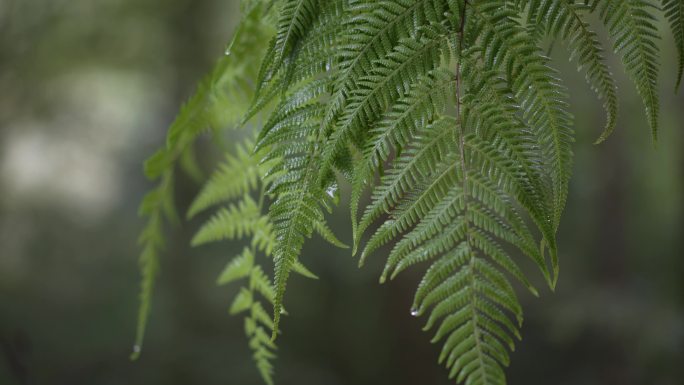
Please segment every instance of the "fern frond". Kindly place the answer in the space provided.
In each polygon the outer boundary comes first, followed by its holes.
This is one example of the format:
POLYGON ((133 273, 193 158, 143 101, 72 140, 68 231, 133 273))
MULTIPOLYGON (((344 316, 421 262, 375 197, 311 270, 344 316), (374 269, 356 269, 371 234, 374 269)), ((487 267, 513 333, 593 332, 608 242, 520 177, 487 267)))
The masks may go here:
POLYGON ((262 162, 277 158, 282 159, 267 174, 277 174, 268 190, 275 198, 268 211, 276 241, 273 250, 275 269, 274 285, 275 289, 273 338, 275 338, 279 324, 283 297, 290 272, 299 265, 298 258, 305 239, 311 236, 315 230, 334 243, 340 243, 324 225, 323 208, 331 206, 335 199, 327 195, 324 179, 329 179, 329 175, 322 175, 317 171, 324 166, 320 159, 320 148, 322 141, 319 128, 325 106, 320 100, 327 93, 331 77, 329 59, 324 59, 323 53, 327 53, 335 40, 321 39, 313 33, 324 30, 330 35, 336 28, 324 29, 324 25, 343 12, 346 1, 290 1, 285 4, 286 9, 281 15, 280 32, 274 47, 275 66, 266 70, 263 78, 268 81, 280 70, 281 76, 270 81, 272 87, 283 90, 284 96, 259 134, 257 149, 271 147, 262 162), (281 70, 279 62, 287 57, 288 67, 281 70), (306 56, 301 55, 301 46, 306 47, 306 56), (299 70, 303 71, 299 75, 292 75, 299 70), (313 17, 314 10, 320 10, 313 17))
MULTIPOLYGON (((256 154, 251 154, 251 140, 245 142, 245 149, 240 155, 240 159, 232 158, 233 162, 218 171, 218 176, 211 179, 200 193, 195 202, 205 199, 208 205, 213 203, 212 199, 206 200, 207 196, 216 197, 220 196, 220 200, 234 201, 234 191, 239 190, 244 194, 242 199, 235 204, 230 204, 226 207, 218 209, 216 214, 203 225, 193 239, 193 245, 225 239, 243 238, 252 235, 251 244, 229 262, 217 280, 217 284, 222 285, 246 278, 249 282, 240 289, 229 309, 230 314, 237 314, 250 310, 245 318, 245 330, 256 366, 266 384, 273 384, 273 366, 271 362, 276 356, 273 352, 276 348, 267 336, 275 330, 270 316, 266 313, 258 298, 258 294, 272 305, 274 298, 272 281, 255 261, 255 251, 260 250, 269 255, 275 241, 271 223, 268 217, 262 214, 263 204, 265 197, 265 187, 270 179, 263 175, 255 160, 256 154), (261 187, 258 203, 248 194, 257 187, 261 187), (216 194, 220 194, 221 187, 225 188, 223 195, 213 195, 206 192, 216 188, 216 194), (255 170, 245 171, 238 168, 250 164, 255 170), (241 174, 243 179, 237 178, 241 174), (221 177, 228 178, 221 181, 221 177)), ((303 274, 311 274, 304 267, 303 274)))
POLYGON ((427 76, 419 78, 407 95, 399 99, 390 110, 383 115, 370 132, 361 163, 354 168, 354 172, 350 205, 354 239, 354 250, 358 245, 361 235, 366 229, 366 225, 358 226, 356 220, 360 198, 363 188, 369 184, 375 172, 390 156, 391 150, 400 151, 406 145, 409 138, 417 132, 421 126, 432 123, 437 115, 445 111, 456 83, 455 78, 451 72, 441 68, 430 72, 427 76))
MULTIPOLYGON (((588 20, 596 12, 614 40, 613 49, 619 54, 645 105, 654 140, 658 129, 656 0, 243 0, 242 8, 246 15, 213 73, 202 82, 169 131, 167 145, 146 163, 146 174, 153 179, 161 177, 160 185, 146 197, 140 210, 149 220, 141 238, 143 281, 137 342, 141 341, 163 240, 163 224, 178 221, 173 205, 172 175, 176 164, 198 180, 203 177, 190 146, 200 132, 234 125, 241 116, 241 124, 257 130, 256 139, 237 146, 210 178, 188 211, 188 218, 215 205, 221 205, 193 238, 193 244, 248 237, 248 246, 223 269, 218 284, 244 281, 228 311, 245 315, 245 329, 256 365, 266 384, 273 384, 274 339, 278 334, 285 290, 291 271, 316 279, 299 259, 305 240, 316 233, 335 246, 344 247, 324 219, 340 201, 338 175, 350 181, 353 254, 369 232, 358 264, 383 245, 390 247, 380 281, 396 278, 403 271, 423 265, 426 269, 415 293, 411 313, 415 316, 429 315, 424 330, 435 329, 434 341, 444 343, 439 359, 459 382, 474 385, 501 385, 522 324, 522 311, 512 280, 536 296, 538 292, 521 268, 521 256, 537 267, 552 290, 559 275, 557 234, 568 193, 574 137, 565 89, 544 53, 562 40, 606 111, 606 125, 597 143, 606 139, 616 126, 618 103, 615 81, 604 59, 604 49, 588 20), (255 260, 259 252, 275 260, 273 280, 255 260), (360 207, 367 188, 370 202, 360 207), (264 308, 263 302, 273 306, 272 317, 264 308), (246 124, 259 113, 259 124, 246 124)), ((662 10, 674 34, 679 56, 677 88, 684 69, 684 3, 680 0, 661 0, 662 10)))
POLYGON ((175 224, 178 220, 175 212, 173 198, 173 178, 175 165, 180 160, 184 169, 188 170, 187 157, 195 140, 199 134, 210 128, 217 129, 238 121, 238 117, 244 113, 251 99, 251 88, 250 79, 256 78, 256 72, 249 62, 259 61, 264 43, 273 32, 272 27, 262 18, 265 8, 260 0, 244 8, 246 12, 236 30, 234 39, 230 48, 235 55, 225 55, 216 64, 212 72, 201 81, 194 94, 181 108, 176 118, 169 129, 166 140, 166 145, 145 162, 145 173, 149 180, 161 179, 157 188, 147 195, 141 207, 141 215, 148 217, 148 224, 143 233, 143 251, 140 257, 142 279, 139 311, 134 350, 131 358, 136 359, 140 354, 151 304, 153 287, 159 264, 159 254, 164 240, 162 215, 166 215, 168 221, 175 224))
POLYGON ((680 0, 662 0, 662 8, 669 23, 674 37, 678 55, 678 69, 676 85, 675 86, 675 90, 679 89, 684 72, 684 1, 680 0))
POLYGON ((131 359, 136 360, 141 354, 146 328, 150 312, 154 286, 159 267, 159 256, 165 244, 165 238, 163 226, 165 220, 175 222, 177 218, 173 202, 173 171, 169 170, 163 174, 157 187, 146 195, 139 209, 139 215, 147 217, 147 223, 140 236, 138 242, 142 247, 142 251, 139 257, 139 263, 142 279, 139 297, 139 308, 135 342, 131 359))
MULTIPOLYGON (((564 90, 557 79, 554 71, 548 67, 545 58, 516 20, 514 11, 504 5, 503 1, 492 0, 474 3, 470 8, 475 20, 474 29, 480 37, 479 44, 483 47, 481 57, 485 69, 503 71, 517 101, 521 104, 520 109, 539 142, 543 162, 550 167, 548 172, 551 183, 550 211, 546 220, 551 225, 554 235, 558 227, 567 196, 568 183, 572 169, 572 156, 571 145, 574 140, 564 90)), ((555 241, 552 235, 545 231, 545 237, 555 255, 555 241)))
POLYGON ((209 129, 216 130, 227 127, 237 127, 241 117, 249 107, 253 93, 253 83, 257 76, 257 71, 252 63, 260 61, 265 43, 273 33, 273 28, 266 22, 262 2, 258 2, 247 8, 249 13, 245 14, 234 33, 234 39, 227 50, 225 55, 218 60, 211 72, 199 83, 193 96, 182 106, 167 135, 167 148, 171 149, 178 145, 185 146, 191 143, 198 134, 209 129))
MULTIPOLYGON (((443 319, 433 342, 446 338, 440 360, 451 369, 451 377, 458 377, 458 381, 499 384, 503 381, 502 367, 508 364, 508 350, 514 346, 510 334, 517 335, 522 313, 515 294, 507 277, 499 269, 508 272, 536 294, 536 290, 522 273, 517 263, 504 250, 497 239, 516 247, 533 260, 542 271, 546 271, 545 263, 531 234, 511 203, 502 180, 509 173, 506 169, 511 162, 503 157, 493 143, 478 138, 474 133, 463 137, 463 159, 453 152, 433 150, 435 159, 422 158, 423 172, 411 174, 413 179, 406 183, 412 191, 397 191, 393 198, 397 201, 386 208, 390 213, 390 219, 385 221, 370 240, 364 253, 381 243, 401 236, 389 256, 381 281, 389 274, 393 276, 413 264, 434 260, 418 288, 412 313, 419 315, 433 308, 428 327, 443 319)), ((416 134, 411 142, 418 149, 435 147, 421 135, 448 133, 449 137, 441 139, 446 149, 461 146, 453 141, 453 130, 461 124, 453 119, 443 118, 416 134)), ((394 168, 388 175, 408 169, 406 159, 421 158, 410 153, 410 147, 393 163, 394 168)), ((372 207, 380 207, 383 199, 381 195, 372 197, 372 207)))
POLYGON ((139 297, 139 304, 137 326, 135 344, 130 359, 135 360, 140 356, 142 345, 151 308, 151 301, 153 294, 155 280, 158 272, 159 262, 159 252, 163 245, 163 238, 159 215, 150 218, 146 227, 143 233, 145 237, 140 241, 144 244, 143 249, 139 257, 139 263, 142 279, 139 297))
POLYGON ((320 197, 321 193, 316 186, 317 181, 312 178, 316 171, 310 167, 316 164, 314 160, 303 159, 304 168, 292 168, 288 175, 293 181, 301 181, 295 184, 291 182, 280 185, 277 192, 277 198, 270 207, 269 214, 274 224, 274 231, 277 240, 274 250, 275 272, 274 329, 273 338, 278 326, 286 284, 290 273, 297 261, 305 239, 313 233, 315 223, 325 221, 320 206, 320 197))
POLYGON ((527 3, 531 13, 536 14, 536 18, 532 20, 533 24, 544 27, 553 37, 559 37, 568 41, 570 52, 570 59, 577 59, 578 69, 586 69, 586 80, 599 97, 605 101, 603 105, 607 115, 606 124, 602 133, 595 143, 597 144, 603 141, 611 134, 615 127, 618 110, 617 89, 611 72, 603 57, 603 49, 596 34, 591 28, 586 18, 586 14, 590 13, 590 8, 587 4, 577 3, 571 0, 535 0, 527 3))
MULTIPOLYGON (((260 250, 269 257, 276 242, 272 224, 269 217, 261 214, 265 192, 263 187, 259 197, 259 204, 247 195, 236 205, 231 205, 222 209, 201 228, 194 240, 197 244, 224 239, 242 238, 251 234, 251 244, 229 262, 217 279, 217 285, 223 285, 242 279, 247 279, 247 285, 241 288, 231 304, 229 312, 233 315, 249 311, 245 318, 245 330, 257 369, 266 384, 273 384, 274 367, 271 362, 275 357, 275 345, 269 337, 276 329, 271 317, 264 309, 258 298, 263 298, 272 306, 275 298, 275 290, 271 279, 255 261, 255 251, 260 250)), ((306 277, 316 279, 317 277, 298 261, 292 267, 293 271, 306 277)), ((259 174, 258 184, 265 187, 270 179, 259 174)), ((247 190, 254 190, 255 186, 247 190)), ((234 183, 240 184, 241 180, 234 183)))
MULTIPOLYGON (((414 145, 405 150, 402 155, 395 163, 393 170, 383 177, 380 185, 374 191, 371 199, 372 203, 366 209, 359 226, 359 231, 365 229, 383 213, 388 211, 397 204, 402 197, 425 176, 435 172, 435 166, 454 148, 453 135, 445 119, 439 122, 421 129, 413 138, 414 145)), ((359 264, 363 264, 366 257, 379 244, 373 241, 368 242, 375 246, 369 250, 368 246, 362 255, 359 264)))
POLYGON ((623 63, 628 73, 636 85, 637 90, 644 103, 648 120, 654 142, 657 141, 659 106, 659 99, 657 87, 658 77, 658 59, 659 51, 656 42, 659 38, 658 30, 655 24, 657 20, 650 10, 655 10, 656 6, 652 2, 645 0, 596 0, 594 7, 598 6, 601 18, 609 30, 614 40, 614 50, 621 55, 623 63))
POLYGON ((507 170, 501 181, 506 191, 510 191, 520 204, 526 209, 545 237, 553 238, 553 230, 548 221, 550 209, 547 198, 553 193, 549 191, 547 173, 544 169, 544 162, 534 130, 527 125, 530 124, 520 117, 518 104, 506 81, 497 71, 480 69, 465 53, 461 57, 461 70, 464 89, 462 118, 465 126, 470 126, 482 139, 493 144, 501 155, 511 161, 501 170, 507 170))
POLYGON ((368 241, 362 253, 361 259, 365 259, 369 254, 381 246, 389 242, 404 231, 414 225, 418 219, 425 216, 433 206, 444 197, 455 182, 456 172, 456 158, 451 158, 439 164, 430 179, 417 184, 407 196, 408 201, 397 206, 396 210, 389 219, 385 220, 368 241))

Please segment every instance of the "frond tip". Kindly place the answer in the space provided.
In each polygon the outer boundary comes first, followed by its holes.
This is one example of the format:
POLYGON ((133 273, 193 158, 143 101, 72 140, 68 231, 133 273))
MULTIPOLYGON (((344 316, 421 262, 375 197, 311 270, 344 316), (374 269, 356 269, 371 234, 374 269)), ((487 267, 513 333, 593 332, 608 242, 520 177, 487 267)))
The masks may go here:
MULTIPOLYGON (((455 142, 453 131, 462 124, 453 119, 443 118, 416 132, 409 147, 393 162, 394 166, 381 185, 380 191, 405 170, 409 169, 406 163, 415 159, 418 172, 410 173, 411 178, 402 183, 403 189, 393 193, 393 203, 388 206, 391 219, 384 222, 368 242, 364 254, 397 237, 397 241, 389 255, 381 280, 388 276, 392 278, 410 266, 431 261, 415 295, 412 314, 416 316, 431 312, 425 329, 429 329, 441 322, 433 342, 445 340, 440 360, 451 370, 450 375, 460 382, 467 379, 468 383, 501 384, 504 378, 502 367, 509 364, 509 351, 514 349, 513 337, 519 338, 519 328, 522 321, 522 310, 507 274, 522 283, 534 295, 539 294, 523 274, 518 264, 502 244, 513 246, 532 259, 547 276, 546 265, 533 237, 511 202, 511 193, 503 189, 501 181, 513 177, 509 162, 503 156, 507 150, 503 143, 498 147, 473 135, 467 135, 455 142), (455 147, 463 148, 463 157, 448 150, 455 147), (418 156, 418 151, 430 153, 432 158, 418 156)), ((373 196, 372 207, 383 200, 382 194, 373 196)))
POLYGON ((652 12, 658 7, 649 0, 605 0, 597 2, 601 17, 608 28, 614 40, 614 49, 620 55, 628 73, 636 85, 637 90, 643 101, 646 113, 651 130, 653 141, 657 142, 658 132, 659 100, 657 87, 659 50, 655 41, 660 39, 656 25, 657 20, 652 12))

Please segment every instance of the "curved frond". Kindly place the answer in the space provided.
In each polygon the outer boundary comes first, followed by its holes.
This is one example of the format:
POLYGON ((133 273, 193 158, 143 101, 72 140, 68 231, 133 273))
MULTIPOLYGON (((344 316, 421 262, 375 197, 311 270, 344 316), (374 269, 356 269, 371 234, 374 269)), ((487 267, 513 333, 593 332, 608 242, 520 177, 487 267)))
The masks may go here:
POLYGON ((659 104, 659 99, 657 87, 658 75, 658 62, 659 50, 656 42, 659 38, 655 17, 652 12, 657 9, 655 4, 646 0, 596 0, 594 6, 598 8, 601 17, 614 39, 614 50, 620 55, 628 73, 636 85, 637 90, 644 103, 647 117, 651 130, 653 140, 657 142, 659 104))
POLYGON ((574 140, 564 90, 552 69, 548 66, 544 57, 528 35, 515 19, 515 14, 513 10, 504 6, 504 1, 491 0, 474 3, 471 7, 475 25, 473 29, 480 31, 481 59, 485 68, 503 72, 514 94, 515 99, 520 103, 520 109, 539 142, 542 159, 549 167, 548 174, 551 181, 551 195, 548 200, 552 209, 545 220, 552 225, 552 233, 547 230, 544 237, 555 252, 555 241, 553 237, 558 227, 567 196, 567 188, 572 169, 572 156, 571 145, 574 140))
MULTIPOLYGON (((287 1, 286 10, 281 14, 280 37, 275 41, 275 64, 280 58, 289 57, 289 68, 280 70, 281 76, 271 80, 271 86, 285 91, 272 116, 260 132, 256 149, 271 148, 261 161, 264 162, 277 158, 282 159, 266 173, 279 176, 273 178, 268 192, 275 197, 268 211, 275 237, 273 252, 275 267, 274 325, 273 334, 275 339, 281 314, 283 297, 290 272, 299 264, 298 258, 305 239, 311 236, 315 229, 331 242, 341 244, 324 225, 323 207, 328 207, 335 200, 327 194, 322 178, 328 177, 317 172, 326 164, 321 164, 320 149, 323 138, 319 129, 324 110, 321 98, 327 94, 331 78, 330 61, 320 54, 327 52, 335 40, 320 39, 319 31, 335 31, 335 27, 327 30, 324 25, 331 23, 341 23, 340 19, 345 7, 346 1, 304 1, 287 1), (302 69, 301 75, 292 75, 302 69), (319 12, 310 17, 316 8, 319 12), (311 56, 319 58, 311 62, 311 56), (301 47, 306 47, 306 51, 301 51, 301 47)), ((267 78, 272 77, 279 68, 275 68, 267 78)))
POLYGON ((546 29, 551 36, 561 38, 569 42, 570 60, 575 59, 578 64, 578 70, 585 69, 587 81, 599 98, 605 100, 603 105, 607 115, 606 124, 602 134, 596 141, 596 145, 605 140, 615 129, 618 110, 617 88, 611 72, 604 59, 603 50, 596 33, 591 28, 586 16, 591 10, 587 4, 578 3, 571 0, 534 0, 536 1, 525 2, 531 13, 537 15, 531 22, 546 29))

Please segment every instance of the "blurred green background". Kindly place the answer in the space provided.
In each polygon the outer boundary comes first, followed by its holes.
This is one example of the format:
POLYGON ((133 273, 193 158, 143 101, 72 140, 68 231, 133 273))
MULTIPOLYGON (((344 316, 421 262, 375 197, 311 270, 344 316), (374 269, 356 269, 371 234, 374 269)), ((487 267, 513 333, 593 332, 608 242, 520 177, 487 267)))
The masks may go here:
MULTIPOLYGON (((136 212, 140 199, 151 186, 142 176, 141 163, 160 143, 179 106, 224 49, 238 15, 237 0, 0 0, 0 384, 261 384, 250 358, 240 317, 229 317, 226 310, 237 287, 215 287, 215 277, 240 245, 218 245, 191 250, 187 243, 203 217, 175 230, 164 258, 142 357, 136 363, 129 360, 135 330, 138 284, 136 237, 143 225, 136 212)), ((510 384, 683 384, 684 378, 684 93, 673 95, 675 55, 671 38, 662 40, 662 131, 658 146, 652 145, 640 101, 613 57, 609 58, 620 83, 622 107, 618 130, 604 145, 591 145, 605 123, 600 105, 559 46, 554 54, 571 90, 577 133, 576 158, 569 202, 561 229, 561 280, 554 296, 546 290, 539 299, 520 293, 527 314, 522 338, 508 371, 510 384)), ((361 271, 347 250, 335 250, 315 239, 306 246, 303 261, 322 278, 319 282, 293 277, 285 300, 291 315, 283 320, 277 371, 278 384, 365 385, 449 384, 446 371, 435 363, 439 350, 420 329, 424 321, 408 314, 418 276, 416 271, 382 286, 377 283, 382 260, 379 254, 361 271)), ((343 201, 331 223, 343 239, 350 240, 347 202, 343 201)), ((179 179, 177 202, 183 211, 199 188, 193 181, 179 179)), ((205 166, 217 154, 201 142, 205 166)))

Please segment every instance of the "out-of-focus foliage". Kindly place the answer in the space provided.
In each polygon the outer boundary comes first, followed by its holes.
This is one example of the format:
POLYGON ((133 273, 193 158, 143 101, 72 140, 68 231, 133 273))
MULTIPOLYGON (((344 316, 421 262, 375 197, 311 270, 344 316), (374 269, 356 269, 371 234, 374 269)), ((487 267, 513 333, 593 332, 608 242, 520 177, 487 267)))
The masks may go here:
MULTIPOLYGON (((234 33, 233 39, 211 73, 199 85, 193 96, 182 106, 178 115, 168 131, 166 145, 145 162, 145 173, 150 180, 160 180, 158 187, 146 195, 140 208, 140 213, 148 219, 148 225, 143 231, 139 240, 143 248, 140 258, 141 270, 143 274, 137 335, 132 358, 137 358, 140 354, 150 307, 154 282, 157 273, 159 261, 159 253, 164 245, 164 214, 168 222, 178 223, 173 202, 173 179, 176 163, 195 179, 203 179, 194 158, 193 145, 197 137, 204 132, 211 129, 215 131, 236 126, 241 116, 245 114, 252 98, 257 73, 253 64, 258 61, 272 32, 269 26, 270 11, 258 1, 243 1, 242 6, 243 17, 234 33)), ((199 235, 199 243, 207 241, 207 228, 199 235)), ((234 183, 242 185, 241 179, 235 179, 234 183)), ((198 201, 204 205, 208 202, 198 201)))

